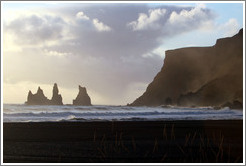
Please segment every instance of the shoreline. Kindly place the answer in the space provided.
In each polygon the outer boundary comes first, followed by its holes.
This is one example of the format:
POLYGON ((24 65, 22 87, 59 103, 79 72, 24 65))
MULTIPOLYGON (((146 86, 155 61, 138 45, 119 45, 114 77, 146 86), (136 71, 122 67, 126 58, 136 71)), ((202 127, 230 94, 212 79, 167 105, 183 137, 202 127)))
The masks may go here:
POLYGON ((23 122, 13 123, 11 122, 3 123, 3 162, 6 163, 117 163, 121 162, 126 163, 164 163, 209 162, 215 163, 226 162, 238 163, 243 161, 243 120, 178 120, 176 121, 115 121, 93 122, 23 122))
POLYGON ((218 110, 226 108, 237 110, 243 110, 243 108, 238 108, 230 107, 229 105, 219 106, 207 105, 209 106, 202 106, 196 105, 198 106, 193 106, 171 105, 155 105, 151 106, 145 105, 132 105, 128 104, 124 105, 109 105, 93 104, 88 106, 84 105, 75 105, 71 104, 55 105, 46 104, 46 105, 39 104, 35 104, 17 103, 3 103, 3 105, 16 105, 33 106, 63 106, 80 107, 98 107, 102 106, 119 107, 142 107, 159 108, 157 107, 166 108, 189 108, 193 109, 200 108, 209 108, 213 109, 218 110))

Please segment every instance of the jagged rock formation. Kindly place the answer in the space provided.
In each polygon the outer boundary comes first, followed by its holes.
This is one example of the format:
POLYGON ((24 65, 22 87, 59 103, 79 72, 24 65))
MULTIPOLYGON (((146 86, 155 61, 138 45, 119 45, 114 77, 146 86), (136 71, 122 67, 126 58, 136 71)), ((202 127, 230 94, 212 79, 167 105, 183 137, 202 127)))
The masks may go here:
POLYGON ((79 92, 75 100, 73 100, 73 105, 74 105, 90 106, 91 104, 91 100, 88 94, 87 93, 86 89, 85 87, 81 87, 79 84, 79 92))
POLYGON ((39 86, 36 94, 32 94, 32 93, 33 92, 29 91, 26 104, 31 105, 48 105, 50 102, 49 98, 48 100, 47 98, 44 94, 42 89, 41 89, 39 86))
POLYGON ((184 48, 167 51, 164 64, 161 70, 147 88, 146 92, 132 103, 133 106, 151 106, 168 105, 191 106, 229 106, 233 108, 242 108, 243 98, 243 31, 242 28, 236 36, 220 39, 218 39, 215 45, 211 47, 198 47, 184 48))
POLYGON ((50 100, 44 95, 43 91, 39 86, 36 94, 32 94, 32 93, 30 90, 28 94, 27 101, 25 103, 25 104, 30 105, 63 105, 62 100, 62 96, 58 94, 59 92, 58 88, 56 83, 55 82, 53 89, 53 95, 51 100, 50 100))
POLYGON ((58 94, 59 92, 56 82, 53 87, 53 95, 51 100, 51 104, 54 105, 63 105, 62 98, 63 97, 59 94, 58 94))

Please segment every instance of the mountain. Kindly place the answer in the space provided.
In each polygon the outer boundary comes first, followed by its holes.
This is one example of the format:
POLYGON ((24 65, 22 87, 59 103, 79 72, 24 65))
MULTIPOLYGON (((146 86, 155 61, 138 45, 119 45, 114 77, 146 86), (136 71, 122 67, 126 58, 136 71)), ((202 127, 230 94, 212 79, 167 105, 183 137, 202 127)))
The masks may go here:
POLYGON ((63 105, 62 98, 63 97, 59 94, 58 94, 59 92, 57 84, 55 83, 53 87, 53 95, 51 100, 50 100, 44 95, 43 91, 39 86, 36 94, 32 94, 32 93, 30 90, 28 94, 27 101, 25 103, 25 104, 30 105, 63 105))
POLYGON ((199 47, 181 48, 179 49, 166 51, 166 57, 164 61, 164 64, 160 72, 156 75, 154 79, 148 86, 143 95, 138 98, 132 103, 129 105, 136 106, 152 106, 169 105, 193 107, 208 106, 229 106, 233 108, 242 108, 243 98, 243 28, 238 33, 232 37, 218 39, 215 45, 210 47, 199 47))

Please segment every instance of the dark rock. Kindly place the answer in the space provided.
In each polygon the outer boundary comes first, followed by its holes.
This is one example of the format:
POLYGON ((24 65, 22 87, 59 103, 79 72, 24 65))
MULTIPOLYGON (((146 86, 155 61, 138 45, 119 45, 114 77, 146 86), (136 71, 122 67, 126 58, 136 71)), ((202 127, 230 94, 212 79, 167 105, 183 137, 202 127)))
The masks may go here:
POLYGON ((232 102, 227 102, 223 105, 221 106, 224 107, 228 107, 232 109, 242 109, 243 108, 243 104, 240 102, 236 100, 235 101, 234 100, 232 104, 232 102))
POLYGON ((33 92, 29 91, 27 100, 26 104, 31 105, 48 105, 50 101, 45 96, 42 89, 41 89, 39 86, 36 94, 32 94, 32 93, 33 92))
POLYGON ((62 98, 63 97, 59 94, 58 94, 59 92, 56 82, 53 87, 53 95, 51 101, 51 105, 63 105, 62 98))
POLYGON ((165 104, 168 105, 172 105, 172 99, 168 97, 169 98, 166 98, 165 104))
MULTIPOLYGON (((218 39, 215 45, 211 47, 196 47, 184 48, 166 51, 166 57, 161 71, 157 74, 152 82, 148 86, 143 95, 138 98, 132 103, 129 105, 134 106, 157 106, 169 104, 183 106, 221 106, 227 102, 233 103, 234 101, 238 101, 239 103, 243 103, 243 30, 240 30, 238 34, 228 38, 218 39)), ((236 105, 240 107, 240 104, 236 105)))
POLYGON ((33 92, 29 91, 27 99, 27 103, 26 101, 25 104, 30 105, 63 105, 62 100, 62 96, 58 94, 59 92, 58 88, 56 83, 55 82, 53 89, 53 95, 51 100, 50 100, 44 95, 43 91, 39 86, 36 94, 32 94, 32 93, 33 92))
POLYGON ((87 106, 91 106, 91 100, 88 94, 87 93, 86 89, 85 87, 81 87, 79 84, 79 92, 75 100, 73 100, 73 105, 78 105, 87 106))

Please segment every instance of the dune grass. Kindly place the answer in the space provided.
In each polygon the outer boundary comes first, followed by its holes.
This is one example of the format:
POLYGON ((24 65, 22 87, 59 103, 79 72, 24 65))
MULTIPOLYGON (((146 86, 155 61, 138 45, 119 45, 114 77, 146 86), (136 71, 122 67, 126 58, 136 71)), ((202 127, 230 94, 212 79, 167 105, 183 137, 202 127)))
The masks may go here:
POLYGON ((212 136, 205 135, 204 133, 197 131, 187 133, 184 138, 176 138, 175 133, 175 125, 173 124, 170 131, 165 124, 162 133, 162 138, 155 138, 151 140, 142 141, 137 139, 133 137, 129 138, 125 137, 123 132, 117 132, 113 133, 114 141, 107 139, 108 136, 104 134, 101 138, 94 138, 93 142, 97 147, 97 154, 100 158, 100 162, 107 162, 124 161, 125 158, 128 161, 139 162, 143 161, 168 163, 184 163, 188 162, 195 163, 235 163, 243 161, 243 156, 231 156, 231 145, 224 142, 224 136, 221 132, 213 133, 212 136))

